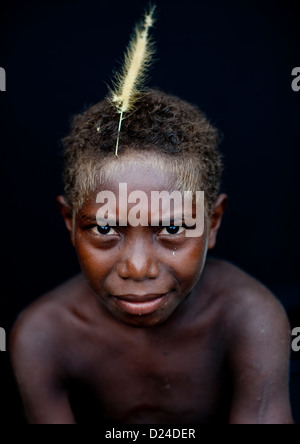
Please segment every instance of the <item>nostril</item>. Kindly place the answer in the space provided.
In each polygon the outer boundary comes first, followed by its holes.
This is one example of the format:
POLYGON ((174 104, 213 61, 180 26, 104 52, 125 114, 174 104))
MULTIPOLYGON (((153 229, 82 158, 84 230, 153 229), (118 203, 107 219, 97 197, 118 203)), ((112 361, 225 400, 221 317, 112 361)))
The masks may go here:
POLYGON ((120 277, 125 280, 128 279, 129 275, 128 277, 128 272, 127 267, 124 261, 121 263, 120 263, 117 269, 117 272, 120 277))
POLYGON ((158 277, 159 273, 159 265, 153 257, 147 257, 147 258, 139 256, 132 256, 128 258, 124 258, 117 268, 117 272, 120 278, 124 279, 131 279, 137 281, 141 281, 147 279, 154 279, 158 277))

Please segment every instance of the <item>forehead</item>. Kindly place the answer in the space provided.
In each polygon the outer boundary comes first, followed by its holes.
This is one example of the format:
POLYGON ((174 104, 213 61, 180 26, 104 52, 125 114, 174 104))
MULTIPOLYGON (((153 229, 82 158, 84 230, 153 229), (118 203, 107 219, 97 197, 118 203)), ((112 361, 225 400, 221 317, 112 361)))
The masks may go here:
POLYGON ((106 170, 105 178, 103 175, 101 182, 90 196, 83 206, 81 210, 97 213, 102 222, 105 218, 104 214, 108 213, 108 217, 114 219, 115 215, 118 219, 125 219, 133 208, 138 215, 142 211, 144 215, 150 213, 152 219, 158 220, 171 218, 191 217, 201 204, 195 202, 195 194, 189 190, 182 191, 178 185, 178 176, 166 166, 162 165, 158 166, 150 162, 146 159, 136 159, 128 161, 122 163, 121 167, 115 163, 114 167, 106 170))
POLYGON ((129 192, 140 190, 149 193, 152 191, 161 191, 165 190, 170 192, 176 190, 177 186, 177 179, 176 175, 163 160, 156 162, 150 157, 143 158, 118 158, 105 169, 101 182, 98 188, 99 190, 104 189, 117 192, 120 183, 126 183, 129 192))
POLYGON ((76 212, 80 211, 83 206, 90 203, 100 191, 106 190, 111 191, 117 196, 119 189, 119 184, 126 183, 129 193, 137 190, 145 192, 149 195, 152 191, 166 191, 170 193, 174 191, 191 191, 202 190, 200 169, 194 159, 188 157, 184 159, 177 156, 163 155, 150 149, 143 152, 133 152, 128 151, 123 154, 121 152, 118 158, 113 155, 109 158, 106 157, 101 163, 91 163, 87 164, 87 168, 82 168, 77 176, 77 188, 78 192, 76 212))
POLYGON ((180 184, 178 175, 166 164, 149 161, 149 158, 126 159, 121 163, 119 158, 105 170, 105 174, 101 176, 99 185, 82 207, 80 213, 80 218, 89 218, 97 221, 98 225, 108 224, 112 226, 119 224, 123 226, 129 225, 133 227, 140 226, 169 226, 171 222, 181 226, 183 222, 190 227, 195 224, 195 216, 197 221, 196 226, 203 224, 204 216, 204 200, 190 189, 182 190, 183 180, 180 184))

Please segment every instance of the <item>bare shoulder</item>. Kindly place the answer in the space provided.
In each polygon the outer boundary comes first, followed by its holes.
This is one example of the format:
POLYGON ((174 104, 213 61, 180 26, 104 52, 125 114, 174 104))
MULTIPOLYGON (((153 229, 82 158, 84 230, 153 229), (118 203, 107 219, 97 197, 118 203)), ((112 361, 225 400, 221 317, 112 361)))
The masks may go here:
POLYGON ((289 424, 293 423, 289 399, 289 361, 291 345, 290 327, 288 319, 284 309, 274 294, 261 283, 251 276, 232 264, 220 261, 209 261, 210 281, 213 275, 218 277, 214 286, 214 292, 218 300, 219 323, 226 339, 226 356, 233 380, 233 400, 231 409, 230 422, 234 424, 289 424))
POLYGON ((19 361, 26 362, 33 359, 42 362, 48 362, 51 357, 58 359, 63 355, 64 344, 68 339, 68 326, 72 326, 72 332, 76 331, 76 316, 74 315, 70 301, 72 296, 74 301, 79 298, 82 291, 81 284, 81 276, 76 276, 48 293, 42 296, 20 313, 12 329, 10 336, 10 342, 9 346, 13 364, 17 366, 19 361), (50 352, 55 349, 55 354, 50 352))
POLYGON ((252 276, 237 266, 229 262, 215 259, 208 259, 208 269, 207 278, 214 283, 210 286, 217 297, 219 304, 222 310, 222 317, 235 325, 244 325, 247 319, 251 320, 251 323, 255 322, 256 327, 261 322, 265 325, 269 323, 274 324, 278 327, 280 323, 289 330, 289 325, 285 311, 282 305, 275 295, 262 283, 252 276))
POLYGON ((80 278, 76 277, 40 298, 21 313, 15 323, 10 336, 10 353, 12 365, 21 396, 29 422, 37 424, 73 424, 74 420, 68 399, 65 382, 73 361, 74 348, 70 347, 72 335, 76 337, 80 323, 72 311, 73 304, 69 302, 74 298, 75 306, 82 291, 80 278))

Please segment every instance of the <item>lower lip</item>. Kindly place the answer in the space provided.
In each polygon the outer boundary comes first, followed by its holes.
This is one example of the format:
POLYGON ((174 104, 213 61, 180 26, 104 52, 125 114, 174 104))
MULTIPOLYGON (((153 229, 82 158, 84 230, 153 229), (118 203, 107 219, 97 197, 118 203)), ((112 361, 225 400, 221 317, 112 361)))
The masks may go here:
POLYGON ((116 298, 115 299, 116 302, 118 306, 128 313, 134 315, 139 315, 139 316, 151 314, 160 308, 163 304, 166 297, 166 295, 146 302, 131 302, 116 298))

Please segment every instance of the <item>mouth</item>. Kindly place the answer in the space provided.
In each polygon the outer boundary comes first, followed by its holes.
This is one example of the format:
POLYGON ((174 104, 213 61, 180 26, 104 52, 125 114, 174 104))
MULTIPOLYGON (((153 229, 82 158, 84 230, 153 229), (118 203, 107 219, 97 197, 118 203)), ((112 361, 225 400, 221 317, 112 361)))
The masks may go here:
POLYGON ((129 314, 141 316, 151 314, 160 308, 164 303, 168 295, 168 293, 164 294, 156 295, 135 295, 113 296, 116 303, 121 309, 129 314))

